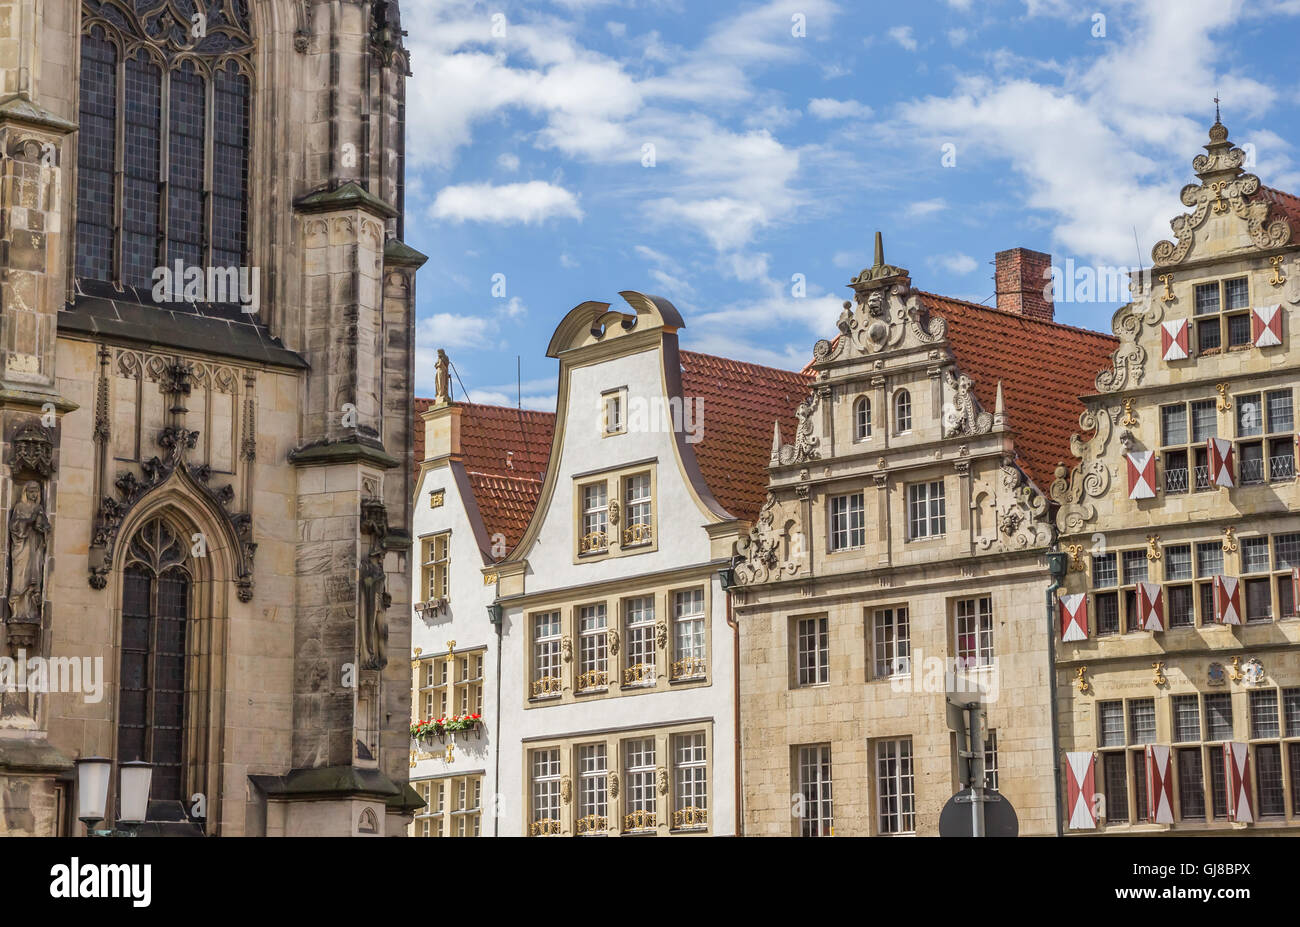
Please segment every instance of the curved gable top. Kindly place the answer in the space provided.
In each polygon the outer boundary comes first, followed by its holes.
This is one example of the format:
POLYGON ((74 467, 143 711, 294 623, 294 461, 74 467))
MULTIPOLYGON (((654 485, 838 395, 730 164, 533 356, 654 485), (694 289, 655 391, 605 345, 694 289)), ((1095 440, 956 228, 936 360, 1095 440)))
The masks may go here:
POLYGON ((597 301, 585 301, 569 311, 558 326, 547 348, 547 357, 558 358, 563 352, 609 341, 633 332, 650 331, 659 328, 672 332, 685 327, 680 313, 671 302, 663 298, 628 290, 619 293, 634 312, 626 313, 608 309, 610 304, 597 301))

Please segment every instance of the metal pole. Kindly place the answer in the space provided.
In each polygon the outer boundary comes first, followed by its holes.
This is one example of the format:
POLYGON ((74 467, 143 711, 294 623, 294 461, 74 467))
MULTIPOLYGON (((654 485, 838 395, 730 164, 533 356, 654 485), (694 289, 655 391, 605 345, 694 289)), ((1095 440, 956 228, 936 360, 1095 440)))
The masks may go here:
POLYGON ((986 837, 984 811, 984 711, 981 703, 973 702, 968 705, 969 715, 968 728, 969 732, 972 803, 972 836, 977 837, 986 837))

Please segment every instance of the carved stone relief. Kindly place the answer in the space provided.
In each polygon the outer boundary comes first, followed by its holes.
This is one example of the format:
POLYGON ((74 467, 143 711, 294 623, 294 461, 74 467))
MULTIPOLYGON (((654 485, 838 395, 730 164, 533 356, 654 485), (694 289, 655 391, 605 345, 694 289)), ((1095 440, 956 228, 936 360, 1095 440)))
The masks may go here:
POLYGON ((788 522, 785 531, 778 530, 775 525, 777 499, 770 491, 757 519, 749 534, 737 542, 735 550, 740 560, 736 563, 734 571, 737 584, 746 585, 765 582, 798 573, 799 564, 786 548, 786 540, 800 531, 796 520, 788 522))
POLYGON ((981 532, 976 543, 980 550, 1017 550, 1050 545, 1054 538, 1048 512, 1048 501, 1027 478, 1023 471, 1009 460, 1004 462, 988 492, 979 494, 986 497, 985 505, 992 509, 992 531, 988 531, 985 520, 980 518, 981 532))

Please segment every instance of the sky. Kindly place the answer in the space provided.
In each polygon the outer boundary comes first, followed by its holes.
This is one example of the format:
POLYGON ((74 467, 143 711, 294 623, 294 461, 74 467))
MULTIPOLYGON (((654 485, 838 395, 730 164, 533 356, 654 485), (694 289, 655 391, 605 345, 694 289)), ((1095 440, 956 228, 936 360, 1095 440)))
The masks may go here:
MULTIPOLYGON (((618 293, 630 289, 668 298, 682 313, 681 347, 789 369, 804 367, 816 339, 832 337, 849 279, 872 263, 874 232, 883 233, 886 261, 910 269, 914 287, 992 305, 993 254, 1019 245, 1048 253, 1081 284, 1083 268, 1151 266, 1150 250, 1184 209, 1178 198, 1221 100, 1223 121, 1265 185, 1300 193, 1300 69, 1295 66, 1300 0, 1124 0, 1101 4, 1044 0, 916 0, 912 2, 593 0, 471 3, 466 0, 403 0, 402 17, 413 70, 407 88, 406 242, 430 256, 417 278, 417 396, 432 396, 436 350, 444 347, 455 366, 455 398, 553 411, 559 365, 544 352, 557 323, 577 304, 596 299, 626 309, 618 293)), ((1057 321, 1108 332, 1117 301, 1065 281, 1057 287, 1057 321)))

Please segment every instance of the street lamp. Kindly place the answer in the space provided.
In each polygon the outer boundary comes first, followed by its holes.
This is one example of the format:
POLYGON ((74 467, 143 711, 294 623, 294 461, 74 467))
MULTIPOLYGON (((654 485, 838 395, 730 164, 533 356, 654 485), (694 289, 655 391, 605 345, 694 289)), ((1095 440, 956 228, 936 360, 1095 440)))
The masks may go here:
POLYGON ((152 764, 138 760, 119 764, 119 783, 121 794, 121 813, 116 821, 123 829, 96 830, 93 825, 106 819, 112 766, 111 759, 96 756, 77 759, 78 817, 85 825, 90 836, 133 836, 135 827, 146 821, 152 774, 152 764))

